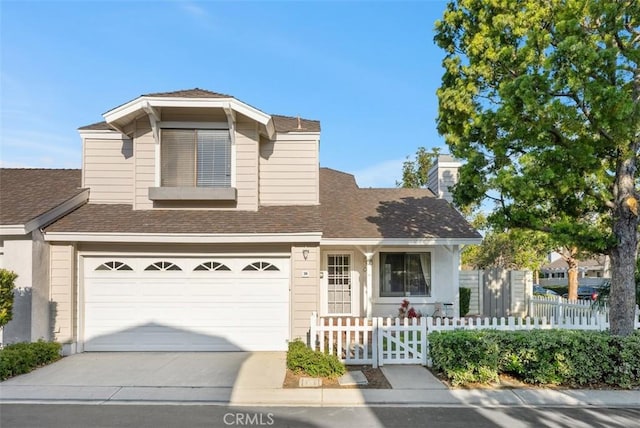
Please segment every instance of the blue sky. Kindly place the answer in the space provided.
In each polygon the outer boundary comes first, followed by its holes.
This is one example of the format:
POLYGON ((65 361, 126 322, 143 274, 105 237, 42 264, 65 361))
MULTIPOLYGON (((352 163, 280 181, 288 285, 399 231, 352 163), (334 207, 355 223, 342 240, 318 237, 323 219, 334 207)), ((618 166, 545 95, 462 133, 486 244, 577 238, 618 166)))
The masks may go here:
POLYGON ((3 167, 36 167, 79 168, 81 164, 81 141, 76 128, 102 120, 101 114, 142 94, 198 87, 231 95, 267 113, 288 115, 320 120, 322 125, 320 156, 321 165, 355 174, 361 187, 393 187, 401 175, 402 161, 421 147, 445 147, 436 130, 437 100, 435 93, 441 79, 443 52, 433 44, 434 22, 441 17, 447 3, 443 1, 344 2, 338 1, 307 2, 185 1, 110 1, 106 2, 0 1, 1 74, 0 79, 0 160, 3 167))

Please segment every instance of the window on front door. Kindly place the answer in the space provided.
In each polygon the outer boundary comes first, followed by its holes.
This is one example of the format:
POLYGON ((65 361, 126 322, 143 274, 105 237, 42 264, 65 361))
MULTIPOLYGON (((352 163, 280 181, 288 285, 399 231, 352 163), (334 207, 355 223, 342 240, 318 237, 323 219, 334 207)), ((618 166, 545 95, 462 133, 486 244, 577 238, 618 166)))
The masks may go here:
POLYGON ((380 253, 380 296, 385 297, 408 296, 431 296, 431 266, 430 253, 380 253))
POLYGON ((231 143, 229 130, 193 129, 162 129, 161 142, 161 187, 231 187, 231 143))
POLYGON ((347 314, 351 313, 351 277, 350 254, 335 254, 327 256, 328 282, 327 294, 328 313, 337 314, 347 314))

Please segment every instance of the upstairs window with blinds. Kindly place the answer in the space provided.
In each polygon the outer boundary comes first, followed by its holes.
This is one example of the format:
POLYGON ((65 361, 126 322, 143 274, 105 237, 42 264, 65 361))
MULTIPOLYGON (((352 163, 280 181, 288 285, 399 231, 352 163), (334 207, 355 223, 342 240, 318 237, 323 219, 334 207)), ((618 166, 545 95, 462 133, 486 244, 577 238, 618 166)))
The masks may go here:
POLYGON ((161 144, 161 187, 231 187, 231 142, 228 130, 162 129, 161 144))

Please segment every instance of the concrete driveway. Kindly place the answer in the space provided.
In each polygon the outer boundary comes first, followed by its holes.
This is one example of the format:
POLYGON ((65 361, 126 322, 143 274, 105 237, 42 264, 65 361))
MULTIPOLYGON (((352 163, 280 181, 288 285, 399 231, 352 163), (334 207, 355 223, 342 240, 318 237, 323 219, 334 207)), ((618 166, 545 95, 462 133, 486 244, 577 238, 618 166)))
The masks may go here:
POLYGON ((234 390, 259 388, 264 389, 281 388, 285 374, 286 354, 282 352, 102 352, 76 354, 27 374, 19 376, 0 383, 0 400, 130 400, 139 401, 168 399, 175 400, 228 402, 234 390))

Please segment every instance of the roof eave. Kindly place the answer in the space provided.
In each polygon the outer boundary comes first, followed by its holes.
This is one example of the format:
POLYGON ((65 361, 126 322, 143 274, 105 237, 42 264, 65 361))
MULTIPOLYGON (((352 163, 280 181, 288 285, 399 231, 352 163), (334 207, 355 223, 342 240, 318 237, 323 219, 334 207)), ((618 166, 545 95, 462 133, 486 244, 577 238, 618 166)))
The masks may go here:
POLYGON ((323 238, 320 245, 346 245, 379 246, 412 246, 461 245, 467 245, 480 244, 483 238, 448 238, 426 237, 424 238, 323 238))
POLYGON ((106 122, 111 125, 120 121, 128 117, 133 117, 143 112, 145 108, 151 107, 155 108, 160 107, 185 107, 208 108, 229 108, 252 119, 266 127, 267 133, 271 135, 275 132, 271 116, 257 109, 234 98, 199 98, 177 97, 159 97, 141 96, 123 105, 104 113, 103 116, 106 122))
POLYGON ((92 242, 116 242, 139 243, 320 243, 322 232, 287 233, 228 233, 212 234, 190 233, 124 233, 94 232, 44 232, 44 240, 49 241, 92 242))
POLYGON ((25 235, 36 229, 44 227, 71 211, 87 202, 89 197, 89 190, 86 189, 53 208, 28 221, 24 224, 8 225, 0 225, 0 235, 25 235))

